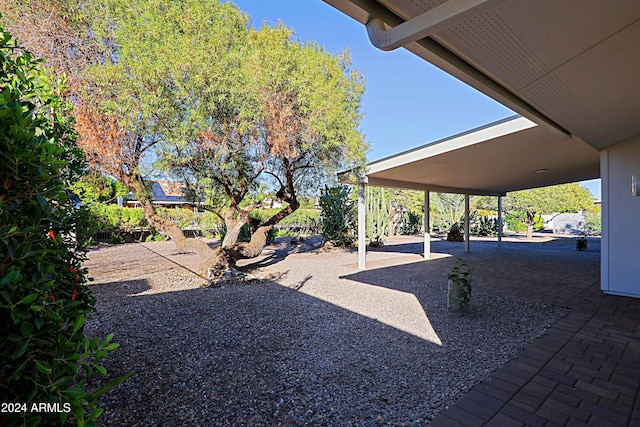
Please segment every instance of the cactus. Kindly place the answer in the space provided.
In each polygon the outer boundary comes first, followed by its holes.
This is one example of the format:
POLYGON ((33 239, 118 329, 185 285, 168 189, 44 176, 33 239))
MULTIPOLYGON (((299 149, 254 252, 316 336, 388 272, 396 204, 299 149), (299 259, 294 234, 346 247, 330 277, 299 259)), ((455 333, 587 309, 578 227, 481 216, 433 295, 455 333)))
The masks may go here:
POLYGON ((389 215, 389 208, 384 189, 378 188, 367 187, 366 200, 366 234, 369 239, 370 245, 376 247, 380 246, 384 243, 385 233, 388 227, 389 215))

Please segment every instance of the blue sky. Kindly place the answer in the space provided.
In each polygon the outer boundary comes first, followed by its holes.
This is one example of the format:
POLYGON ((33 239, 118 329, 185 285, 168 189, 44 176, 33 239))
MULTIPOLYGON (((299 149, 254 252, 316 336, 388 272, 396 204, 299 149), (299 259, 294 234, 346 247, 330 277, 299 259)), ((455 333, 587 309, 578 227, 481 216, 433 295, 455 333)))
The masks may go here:
MULTIPOLYGON (((302 41, 313 41, 333 53, 349 49, 354 67, 363 73, 366 83, 366 90, 362 103, 363 118, 360 127, 371 147, 367 157, 370 162, 426 143, 453 135, 513 115, 512 111, 407 51, 402 49, 390 52, 379 51, 370 44, 364 26, 320 0, 232 0, 240 9, 250 15, 254 26, 259 27, 264 22, 273 25, 280 21, 294 30, 294 37, 302 41)), ((600 197, 599 180, 586 184, 596 198, 600 197)))

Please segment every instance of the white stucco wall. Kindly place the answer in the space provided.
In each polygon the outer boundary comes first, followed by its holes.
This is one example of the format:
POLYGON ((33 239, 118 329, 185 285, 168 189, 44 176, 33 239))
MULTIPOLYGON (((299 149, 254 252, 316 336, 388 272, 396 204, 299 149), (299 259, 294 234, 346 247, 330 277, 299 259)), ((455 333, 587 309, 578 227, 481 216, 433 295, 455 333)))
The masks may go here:
POLYGON ((640 297, 640 197, 632 196, 631 187, 632 175, 640 173, 640 136, 617 144, 601 152, 602 200, 602 242, 601 287, 604 292, 613 294, 640 297))

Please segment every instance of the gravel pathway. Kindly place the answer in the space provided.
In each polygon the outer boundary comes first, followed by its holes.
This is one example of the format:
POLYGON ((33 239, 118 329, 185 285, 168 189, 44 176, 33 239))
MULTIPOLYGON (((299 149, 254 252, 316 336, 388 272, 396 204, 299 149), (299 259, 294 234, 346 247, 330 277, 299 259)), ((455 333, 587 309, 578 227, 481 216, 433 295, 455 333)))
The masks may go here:
MULTIPOLYGON (((186 268, 194 269, 199 259, 194 255, 174 255, 171 242, 111 246, 92 251, 86 264, 95 280, 91 286, 98 300, 98 311, 86 324, 85 334, 103 336, 113 331, 122 348, 110 353, 106 365, 112 378, 134 370, 134 376, 100 400, 106 410, 99 420, 101 425, 228 426, 424 426, 449 405, 515 355, 524 346, 566 313, 566 309, 473 293, 474 311, 465 315, 450 313, 445 306, 446 271, 441 283, 424 283, 374 271, 358 274, 358 282, 345 277, 354 274, 355 252, 318 250, 315 240, 296 245, 284 243, 272 248, 258 264, 258 272, 274 279, 253 285, 203 288, 203 281, 186 268)), ((385 255, 372 253, 372 259, 385 255)))

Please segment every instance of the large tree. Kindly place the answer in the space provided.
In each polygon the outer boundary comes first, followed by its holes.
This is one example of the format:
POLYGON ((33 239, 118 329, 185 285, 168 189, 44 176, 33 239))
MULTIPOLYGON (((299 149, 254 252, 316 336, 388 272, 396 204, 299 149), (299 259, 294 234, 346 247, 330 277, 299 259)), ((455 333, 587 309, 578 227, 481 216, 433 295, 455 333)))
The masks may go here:
POLYGON ((527 238, 531 240, 536 217, 540 215, 557 213, 578 212, 587 209, 593 205, 593 198, 589 190, 576 183, 565 184, 511 192, 505 197, 504 204, 504 210, 509 213, 516 215, 527 227, 527 238))
POLYGON ((5 26, 16 38, 21 46, 26 48, 36 57, 44 59, 44 70, 56 78, 64 76, 68 82, 64 96, 76 100, 77 92, 84 85, 83 78, 86 68, 100 61, 103 56, 103 50, 96 38, 91 36, 90 28, 92 15, 87 2, 76 0, 0 0, 0 9, 5 26))
POLYGON ((351 70, 347 54, 331 55, 315 44, 294 41, 290 30, 281 25, 256 29, 249 28, 248 18, 229 2, 184 0, 180 1, 135 1, 112 0, 101 14, 109 19, 96 31, 112 50, 107 63, 91 68, 93 99, 100 101, 86 107, 85 131, 79 129, 86 148, 95 167, 113 175, 137 191, 150 223, 171 236, 181 250, 195 249, 205 259, 202 271, 217 277, 239 259, 257 256, 266 243, 266 234, 271 227, 298 208, 300 191, 319 183, 337 169, 362 160, 366 146, 357 128, 363 84, 359 74, 351 70), (225 197, 224 211, 220 213, 227 227, 227 234, 220 248, 214 251, 199 241, 186 241, 178 228, 156 216, 149 199, 145 197, 140 165, 144 155, 154 148, 161 148, 163 163, 173 175, 182 177, 190 187, 206 184, 225 197), (249 212, 257 206, 247 201, 258 185, 270 185, 275 196, 286 202, 284 208, 255 228, 250 243, 236 243, 240 228, 249 221, 249 212))

